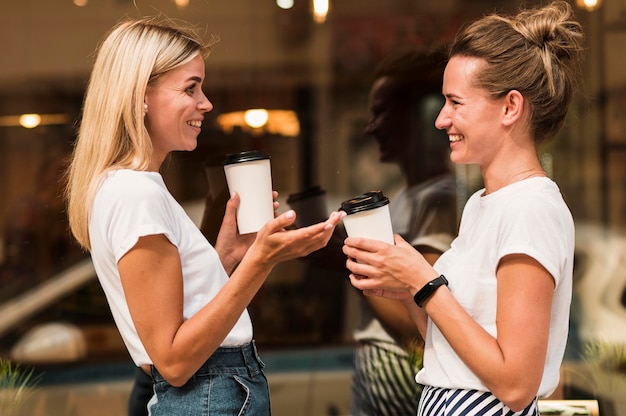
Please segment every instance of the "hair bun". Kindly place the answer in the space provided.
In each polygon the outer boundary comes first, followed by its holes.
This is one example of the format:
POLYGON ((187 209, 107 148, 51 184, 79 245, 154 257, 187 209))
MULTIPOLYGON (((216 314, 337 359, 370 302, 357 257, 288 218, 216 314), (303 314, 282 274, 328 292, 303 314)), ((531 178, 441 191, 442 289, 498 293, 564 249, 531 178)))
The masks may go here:
POLYGON ((573 58, 582 48, 580 43, 583 37, 583 33, 582 26, 577 22, 573 20, 573 13, 570 4, 564 1, 556 1, 545 7, 538 9, 527 10, 520 13, 512 23, 513 27, 531 44, 554 53, 558 58, 573 58))

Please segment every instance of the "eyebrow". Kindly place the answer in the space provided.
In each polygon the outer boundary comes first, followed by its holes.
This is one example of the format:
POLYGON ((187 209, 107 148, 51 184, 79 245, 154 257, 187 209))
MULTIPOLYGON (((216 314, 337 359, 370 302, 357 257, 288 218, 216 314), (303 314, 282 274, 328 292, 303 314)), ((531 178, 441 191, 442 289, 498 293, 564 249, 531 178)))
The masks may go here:
POLYGON ((195 81, 199 83, 203 82, 202 81, 202 78, 201 78, 197 76, 192 76, 188 78, 188 81, 195 81))
POLYGON ((458 99, 462 98, 458 95, 454 93, 449 93, 447 94, 443 94, 444 97, 448 99, 458 99))

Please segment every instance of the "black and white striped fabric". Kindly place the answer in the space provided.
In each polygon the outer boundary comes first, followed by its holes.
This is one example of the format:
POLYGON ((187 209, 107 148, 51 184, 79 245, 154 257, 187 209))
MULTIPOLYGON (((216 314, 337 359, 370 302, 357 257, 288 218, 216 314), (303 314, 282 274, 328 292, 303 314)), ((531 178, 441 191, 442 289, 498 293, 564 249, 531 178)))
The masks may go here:
POLYGON ((352 382, 352 416, 415 416, 422 387, 415 380, 415 375, 419 368, 404 350, 398 346, 387 342, 360 342, 355 351, 355 370, 352 382))
POLYGON ((531 402, 527 408, 519 412, 515 412, 511 410, 492 394, 488 392, 473 390, 447 389, 429 386, 424 386, 418 409, 418 416, 539 416, 538 403, 536 398, 531 402))

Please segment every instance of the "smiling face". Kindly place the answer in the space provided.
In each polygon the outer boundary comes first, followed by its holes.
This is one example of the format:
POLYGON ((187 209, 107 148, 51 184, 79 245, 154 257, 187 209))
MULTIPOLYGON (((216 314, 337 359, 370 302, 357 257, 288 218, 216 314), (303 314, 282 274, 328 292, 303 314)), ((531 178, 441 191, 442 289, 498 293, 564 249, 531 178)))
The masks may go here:
POLYGON ((195 149, 197 145, 197 138, 201 130, 201 126, 205 113, 211 111, 213 106, 202 90, 202 85, 205 73, 205 67, 203 57, 199 53, 190 61, 160 76, 154 83, 149 85, 146 91, 145 102, 147 109, 145 117, 145 125, 151 139, 154 151, 151 169, 156 171, 169 152, 180 150, 190 151, 195 149))
POLYGON ((446 101, 435 122, 436 127, 447 132, 449 137, 451 151, 450 158, 454 163, 463 164, 477 164, 484 168, 492 162, 501 147, 502 133, 501 117, 506 110, 503 100, 490 98, 486 90, 474 86, 472 82, 484 63, 481 59, 477 58, 461 56, 454 56, 449 61, 445 70, 443 84, 443 93, 446 101))

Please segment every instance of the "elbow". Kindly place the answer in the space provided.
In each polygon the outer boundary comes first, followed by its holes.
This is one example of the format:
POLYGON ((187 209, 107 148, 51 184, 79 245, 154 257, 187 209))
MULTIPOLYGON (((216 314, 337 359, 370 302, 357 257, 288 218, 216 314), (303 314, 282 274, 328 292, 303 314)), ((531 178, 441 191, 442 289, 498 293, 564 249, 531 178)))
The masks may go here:
POLYGON ((192 375, 188 373, 185 369, 180 366, 174 365, 168 365, 166 364, 161 366, 156 366, 159 373, 167 383, 174 387, 182 387, 188 382, 192 375))
POLYGON ((527 408, 532 402, 534 398, 534 395, 531 399, 526 398, 521 400, 513 401, 507 404, 505 401, 505 403, 509 409, 510 409, 515 412, 520 412, 527 408))
POLYGON ((510 409, 515 412, 522 411, 532 404, 538 393, 541 383, 542 373, 532 374, 528 371, 520 370, 521 371, 510 372, 496 380, 492 380, 491 385, 487 385, 495 396, 510 409))
POLYGON ((511 388, 496 394, 494 391, 495 396, 510 409, 515 412, 519 412, 525 409, 532 403, 536 396, 537 389, 532 390, 527 388, 518 388, 511 388))
POLYGON ((190 378, 180 377, 170 377, 166 378, 164 377, 167 382, 172 386, 177 388, 181 387, 185 385, 189 379, 190 378))

